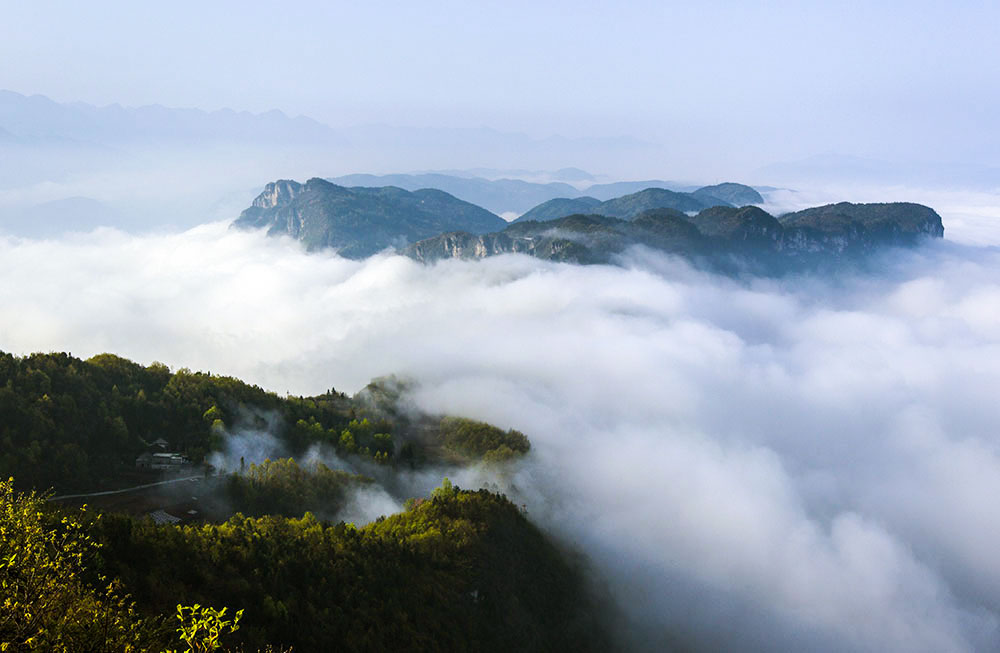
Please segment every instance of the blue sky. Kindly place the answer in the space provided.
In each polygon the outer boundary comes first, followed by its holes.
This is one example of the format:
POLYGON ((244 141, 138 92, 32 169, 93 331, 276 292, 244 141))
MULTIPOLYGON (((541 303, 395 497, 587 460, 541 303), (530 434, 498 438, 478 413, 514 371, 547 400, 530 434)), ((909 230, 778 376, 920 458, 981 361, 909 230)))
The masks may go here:
POLYGON ((864 2, 712 2, 690 3, 650 2, 315 2, 304 0, 296 3, 254 2, 193 3, 71 2, 6 3, 0 35, 0 87, 69 101, 267 110, 309 115, 334 126, 380 123, 419 126, 488 126, 540 136, 632 135, 658 143, 681 156, 706 153, 760 163, 830 151, 891 160, 963 161, 997 165, 1000 87, 999 5, 994 3, 864 2))

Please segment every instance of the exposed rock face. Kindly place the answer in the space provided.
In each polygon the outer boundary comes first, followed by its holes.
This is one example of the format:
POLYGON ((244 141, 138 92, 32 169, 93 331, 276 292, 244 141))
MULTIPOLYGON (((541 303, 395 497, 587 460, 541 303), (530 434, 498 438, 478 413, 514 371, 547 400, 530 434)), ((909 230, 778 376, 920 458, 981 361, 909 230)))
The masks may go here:
POLYGON ((633 220, 594 215, 576 215, 544 222, 525 222, 512 224, 502 232, 475 236, 467 233, 450 233, 416 243, 403 252, 421 261, 432 261, 444 258, 479 258, 505 253, 523 253, 547 259, 583 263, 608 262, 630 245, 642 245, 696 259, 716 268, 731 269, 747 267, 766 272, 785 270, 803 265, 858 258, 886 246, 911 246, 926 238, 939 238, 944 235, 940 216, 929 207, 905 203, 857 205, 844 203, 786 215, 779 220, 757 207, 711 207, 690 218, 672 209, 659 209, 643 212, 633 220))
POLYGON ((269 183, 263 191, 232 225, 238 228, 267 228, 269 235, 287 235, 302 241, 308 249, 333 248, 346 257, 357 258, 371 255, 389 247, 398 247, 448 231, 463 230, 475 233, 485 233, 502 229, 507 223, 500 217, 439 190, 425 189, 412 192, 393 187, 371 188, 362 187, 346 188, 314 177, 303 185, 287 179, 269 183))
POLYGON ((302 185, 297 182, 289 180, 279 180, 267 184, 263 192, 253 201, 252 206, 263 209, 270 209, 291 202, 301 189, 302 185))

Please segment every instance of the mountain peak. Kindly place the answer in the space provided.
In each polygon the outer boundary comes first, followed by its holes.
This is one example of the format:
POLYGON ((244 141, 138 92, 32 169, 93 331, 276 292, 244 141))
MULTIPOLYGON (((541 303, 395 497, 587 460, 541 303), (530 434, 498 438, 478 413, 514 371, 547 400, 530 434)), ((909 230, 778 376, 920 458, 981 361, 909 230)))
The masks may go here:
POLYGON ((267 184, 262 192, 252 201, 252 206, 262 209, 269 209, 290 203, 294 198, 302 189, 302 185, 292 180, 279 180, 267 184))
POLYGON ((443 191, 425 190, 413 192, 390 186, 345 188, 320 178, 311 178, 304 184, 289 180, 272 181, 234 223, 237 228, 266 228, 271 235, 288 235, 302 241, 308 249, 333 248, 345 257, 358 258, 368 256, 390 247, 396 247, 448 231, 462 230, 477 233, 485 233, 503 228, 507 224, 504 220, 482 208, 458 199, 443 191))

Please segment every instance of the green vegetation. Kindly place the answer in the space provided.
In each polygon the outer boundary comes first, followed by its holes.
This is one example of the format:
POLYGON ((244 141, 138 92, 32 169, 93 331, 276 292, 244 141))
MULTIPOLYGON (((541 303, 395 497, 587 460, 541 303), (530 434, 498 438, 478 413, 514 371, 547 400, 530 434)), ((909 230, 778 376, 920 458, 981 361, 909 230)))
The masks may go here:
MULTIPOLYGON (((427 499, 410 500, 408 510, 361 527, 316 518, 336 514, 352 489, 373 482, 370 478, 286 458, 242 466, 241 473, 197 481, 212 500, 195 518, 218 517, 222 523, 160 524, 122 514, 71 510, 46 501, 34 491, 15 492, 13 479, 0 485, 0 641, 11 651, 155 651, 272 650, 272 644, 301 650, 527 651, 600 650, 607 648, 578 569, 501 494, 462 491, 447 481, 427 499)), ((366 460, 374 475, 391 474, 392 467, 445 461, 462 464, 481 461, 502 463, 531 450, 525 435, 468 419, 420 415, 397 409, 406 383, 383 379, 354 400, 333 391, 313 398, 283 398, 232 378, 138 364, 107 353, 85 361, 65 354, 0 355, 0 471, 20 473, 18 488, 92 489, 136 477, 135 458, 158 437, 196 461, 221 445, 229 430, 258 427, 276 435, 288 451, 302 453, 318 444, 366 460)))
MULTIPOLYGON (((326 445, 343 458, 356 457, 389 466, 441 462, 436 434, 438 418, 405 416, 392 407, 399 397, 397 389, 372 403, 373 383, 362 398, 352 399, 332 390, 317 397, 282 397, 234 378, 181 369, 173 373, 159 362, 146 367, 112 354, 102 354, 85 361, 63 353, 16 356, 0 352, 0 467, 0 477, 15 475, 23 488, 56 489, 58 493, 112 489, 136 482, 136 457, 150 449, 150 443, 162 438, 170 451, 179 452, 196 464, 223 446, 226 433, 245 429, 266 431, 277 437, 290 455, 300 458, 314 445, 326 445)), ((247 511, 255 515, 270 509, 248 504, 247 511)), ((277 468, 276 464, 255 473, 272 474, 277 468)))
POLYGON ((141 650, 152 634, 151 626, 136 615, 132 604, 116 584, 89 569, 99 547, 78 518, 54 515, 46 511, 44 498, 34 493, 16 495, 12 479, 0 481, 0 651, 103 651, 112 652, 141 650))
POLYGON ((19 357, 0 352, 0 413, 5 417, 0 426, 0 476, 16 475, 22 486, 62 491, 87 490, 114 485, 122 475, 134 471, 136 457, 158 438, 165 439, 171 451, 180 452, 196 463, 222 444, 221 428, 241 425, 266 428, 270 415, 278 435, 296 455, 318 440, 315 429, 338 434, 352 422, 351 401, 335 392, 312 398, 284 398, 233 378, 180 369, 174 373, 158 362, 147 367, 108 353, 84 361, 63 353, 41 354, 19 357), (312 428, 299 428, 301 422, 312 428))
POLYGON ((243 614, 243 610, 238 610, 230 621, 224 618, 228 608, 216 609, 209 606, 203 606, 196 604, 192 606, 177 605, 177 619, 181 622, 181 626, 177 629, 181 640, 187 645, 189 650, 196 653, 207 653, 222 648, 221 639, 225 636, 236 632, 239 628, 239 622, 243 614))
POLYGON ((514 430, 505 431, 490 424, 469 419, 454 417, 446 417, 441 420, 439 427, 439 437, 442 444, 451 451, 471 460, 482 460, 488 462, 503 462, 530 451, 529 439, 521 432, 514 430))
POLYGON ((461 491, 448 482, 408 511, 360 527, 320 522, 310 514, 298 519, 236 516, 221 525, 161 526, 120 515, 89 516, 84 512, 54 510, 36 493, 15 493, 12 481, 0 482, 0 580, 4 597, 0 607, 0 642, 10 651, 159 651, 176 647, 178 639, 191 651, 269 649, 276 641, 295 650, 534 651, 600 651, 608 646, 578 569, 501 494, 461 491), (214 605, 235 605, 241 608, 227 618, 228 610, 214 605), (166 615, 174 613, 181 625, 174 629, 166 615))
POLYGON ((371 479, 346 472, 332 470, 322 463, 302 467, 290 458, 249 465, 243 473, 230 474, 224 487, 224 497, 233 511, 252 516, 273 515, 300 516, 306 511, 334 516, 343 505, 351 488, 372 483, 371 479))
POLYGON ((466 492, 447 486, 409 511, 378 520, 364 527, 323 523, 310 514, 298 519, 275 517, 250 518, 239 515, 220 525, 161 526, 120 516, 107 516, 95 524, 97 536, 105 543, 102 554, 107 572, 119 577, 143 609, 160 615, 177 604, 239 605, 246 610, 236 637, 250 649, 277 642, 302 650, 419 650, 423 651, 604 650, 602 635, 594 621, 579 571, 504 497, 484 491, 466 492))

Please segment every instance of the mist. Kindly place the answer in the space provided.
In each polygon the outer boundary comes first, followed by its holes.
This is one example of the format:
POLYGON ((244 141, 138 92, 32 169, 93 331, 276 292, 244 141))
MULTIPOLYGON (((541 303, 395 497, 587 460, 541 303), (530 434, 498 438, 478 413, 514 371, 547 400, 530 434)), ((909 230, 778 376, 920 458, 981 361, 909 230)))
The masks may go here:
MULTIPOLYGON (((65 350, 83 358, 106 350, 137 360, 233 375, 282 394, 354 393, 374 377, 396 372, 415 380, 412 402, 424 412, 461 414, 525 432, 533 443, 531 455, 505 479, 472 470, 451 480, 464 487, 501 484, 547 532, 584 555, 598 591, 613 598, 620 615, 613 621, 624 644, 642 650, 674 645, 699 650, 961 651, 990 649, 996 641, 1000 616, 1000 563, 993 549, 1000 529, 994 498, 1000 494, 1000 401, 1000 228, 997 196, 938 194, 947 240, 879 256, 865 273, 737 279, 710 274, 650 250, 631 249, 617 266, 575 266, 513 256, 427 266, 387 253, 360 262, 304 252, 291 240, 229 230, 223 221, 178 233, 135 235, 107 229, 44 240, 0 238, 0 344, 13 353, 65 350)), ((449 470, 434 470, 353 502, 350 519, 361 522, 398 507, 398 497, 434 487, 449 470)))

